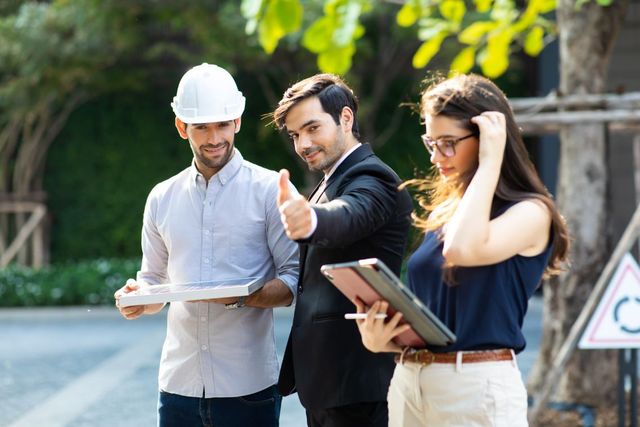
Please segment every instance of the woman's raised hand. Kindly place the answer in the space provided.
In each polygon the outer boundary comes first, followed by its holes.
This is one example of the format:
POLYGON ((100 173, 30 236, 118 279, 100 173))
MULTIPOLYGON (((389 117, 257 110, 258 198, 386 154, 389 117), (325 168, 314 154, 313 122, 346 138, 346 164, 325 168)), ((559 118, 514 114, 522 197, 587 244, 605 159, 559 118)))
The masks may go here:
POLYGON ((504 114, 496 111, 486 111, 479 115, 472 118, 471 121, 479 127, 480 134, 479 153, 479 164, 488 163, 500 167, 502 164, 506 142, 506 122, 504 114))

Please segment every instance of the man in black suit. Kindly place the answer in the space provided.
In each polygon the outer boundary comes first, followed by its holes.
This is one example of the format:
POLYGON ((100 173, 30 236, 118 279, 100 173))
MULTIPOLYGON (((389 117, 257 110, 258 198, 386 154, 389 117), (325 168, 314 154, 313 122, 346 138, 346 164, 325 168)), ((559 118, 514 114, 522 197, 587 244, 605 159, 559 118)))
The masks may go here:
POLYGON ((322 264, 344 262, 373 257, 383 260, 395 273, 399 274, 407 239, 412 203, 406 190, 398 191, 400 180, 393 170, 375 156, 369 144, 361 144, 356 115, 358 102, 351 89, 337 76, 322 73, 296 83, 286 91, 273 115, 277 126, 288 133, 298 154, 312 170, 322 171, 325 176, 308 200, 288 193, 288 171, 281 171, 278 203, 287 235, 300 243, 300 274, 294 319, 279 378, 279 389, 285 396, 297 391, 305 409, 309 426, 338 427, 388 426, 388 415, 386 397, 394 366, 391 355, 369 353, 364 347, 354 321, 344 319, 344 314, 353 311, 354 305, 320 273, 322 264))

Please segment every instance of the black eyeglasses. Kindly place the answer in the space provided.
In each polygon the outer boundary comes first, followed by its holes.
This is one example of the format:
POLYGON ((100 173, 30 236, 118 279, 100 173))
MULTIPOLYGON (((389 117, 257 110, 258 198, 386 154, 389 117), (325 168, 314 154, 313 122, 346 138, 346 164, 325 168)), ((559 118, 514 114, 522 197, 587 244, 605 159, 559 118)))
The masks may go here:
POLYGON ((421 135, 422 142, 430 155, 433 155, 435 151, 435 147, 444 157, 453 157, 455 154, 455 145, 465 139, 475 136, 475 134, 471 134, 457 138, 440 138, 435 140, 430 137, 426 135, 421 135))

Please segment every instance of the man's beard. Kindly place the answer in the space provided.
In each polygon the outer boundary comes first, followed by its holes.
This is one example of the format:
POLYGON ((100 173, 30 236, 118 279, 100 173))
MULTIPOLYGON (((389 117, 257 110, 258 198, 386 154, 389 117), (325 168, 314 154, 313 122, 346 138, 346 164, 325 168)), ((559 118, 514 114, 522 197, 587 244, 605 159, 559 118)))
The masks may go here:
POLYGON ((315 146, 303 151, 302 155, 304 156, 315 151, 320 151, 324 152, 325 157, 323 161, 314 165, 307 163, 310 171, 325 171, 331 168, 340 158, 344 153, 346 144, 344 136, 341 134, 336 134, 337 139, 330 152, 323 148, 315 146))
POLYGON ((226 165, 230 159, 233 153, 233 145, 227 141, 224 141, 220 144, 207 144, 200 147, 196 150, 195 154, 200 163, 209 168, 214 169, 220 169, 226 165), (203 151, 205 148, 212 149, 222 144, 224 144, 226 147, 224 155, 216 158, 211 158, 206 155, 203 151))

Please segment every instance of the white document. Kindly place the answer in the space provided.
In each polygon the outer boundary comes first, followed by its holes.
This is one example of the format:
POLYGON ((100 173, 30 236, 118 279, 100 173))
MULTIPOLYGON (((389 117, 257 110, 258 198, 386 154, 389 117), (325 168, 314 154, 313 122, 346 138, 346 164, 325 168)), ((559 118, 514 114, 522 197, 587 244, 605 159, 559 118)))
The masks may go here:
POLYGON ((219 298, 247 296, 261 288, 265 284, 261 277, 251 277, 250 278, 232 279, 227 280, 194 282, 175 284, 150 285, 142 286, 136 291, 121 296, 119 302, 120 307, 161 303, 176 301, 190 301, 215 298, 219 298))

